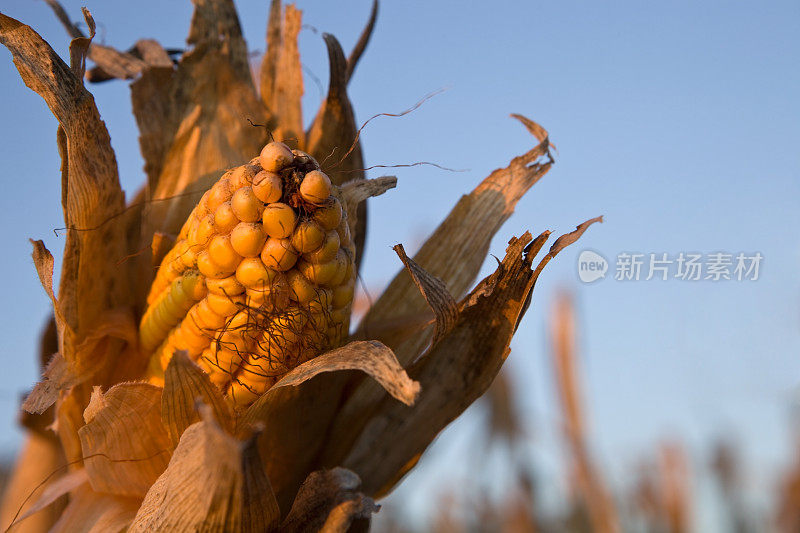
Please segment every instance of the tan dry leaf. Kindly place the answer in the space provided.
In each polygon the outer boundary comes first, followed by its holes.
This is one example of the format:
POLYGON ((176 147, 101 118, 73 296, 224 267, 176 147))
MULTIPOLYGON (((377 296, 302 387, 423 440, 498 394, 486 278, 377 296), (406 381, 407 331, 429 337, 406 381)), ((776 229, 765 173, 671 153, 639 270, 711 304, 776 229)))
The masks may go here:
MULTIPOLYGON (((124 305, 130 297, 125 280, 125 271, 116 267, 113 261, 97 261, 98 257, 123 258, 126 244, 121 224, 114 218, 124 210, 124 196, 119 184, 116 161, 105 126, 100 117, 91 94, 86 90, 76 72, 82 69, 83 59, 81 52, 87 44, 86 39, 74 40, 71 55, 74 68, 68 67, 44 40, 29 27, 0 13, 0 40, 10 51, 23 81, 44 99, 60 124, 59 142, 62 159, 62 198, 67 234, 58 303, 64 319, 79 340, 92 329, 107 310, 124 305)), ((62 353, 66 361, 71 362, 76 358, 70 342, 65 342, 62 353)))
POLYGON ((433 338, 431 342, 434 345, 455 326, 458 316, 458 305, 448 291, 443 281, 429 274, 414 261, 407 256, 402 244, 396 244, 393 248, 403 263, 426 302, 434 314, 436 318, 433 338))
MULTIPOLYGON (((275 89, 277 74, 277 66, 281 48, 282 8, 282 4, 281 0, 271 0, 267 27, 266 44, 266 51, 262 58, 259 75, 259 87, 261 99, 265 107, 269 110, 275 98, 275 89)), ((276 120, 274 116, 270 116, 270 129, 274 129, 276 120)))
POLYGON ((64 390, 76 383, 79 379, 76 375, 72 373, 68 365, 60 353, 56 353, 52 357, 44 371, 42 378, 34 387, 23 403, 22 407, 26 412, 31 413, 40 414, 44 412, 57 401, 59 395, 59 391, 64 390))
POLYGON ((360 433, 350 449, 344 441, 326 449, 325 464, 342 464, 356 472, 365 480, 364 493, 375 496, 385 494, 395 485, 440 431, 486 391, 507 357, 510 343, 540 271, 532 269, 532 261, 543 245, 545 238, 534 239, 527 233, 511 240, 504 259, 493 274, 481 282, 463 302, 456 325, 439 343, 431 347, 409 370, 409 375, 420 382, 423 392, 414 408, 410 409, 384 399, 375 407, 360 415, 350 412, 351 419, 337 419, 336 424, 342 427, 349 426, 360 433), (335 455, 336 451, 349 450, 343 457, 335 455), (368 422, 363 427, 363 420, 368 417, 368 422))
POLYGON ((290 505, 298 488, 310 470, 314 458, 325 441, 325 433, 338 405, 345 379, 341 379, 341 372, 317 375, 324 372, 358 369, 378 379, 400 401, 412 403, 419 392, 418 385, 409 379, 388 348, 374 341, 356 342, 318 357, 297 367, 253 404, 239 420, 237 434, 243 437, 254 425, 265 428, 258 441, 264 465, 282 509, 290 505))
POLYGON ((379 509, 371 499, 366 497, 358 491, 361 481, 354 472, 341 468, 312 472, 303 483, 288 515, 281 525, 281 531, 286 533, 307 531, 346 532, 355 518, 368 518, 379 509))
POLYGON ((79 532, 92 533, 115 533, 126 530, 135 516, 141 500, 136 498, 125 497, 95 492, 87 485, 83 485, 71 494, 69 503, 57 522, 50 531, 50 533, 75 533, 79 532))
POLYGON ((169 143, 169 149, 163 150, 164 142, 154 142, 155 152, 164 154, 162 165, 153 161, 153 166, 161 168, 161 173, 147 200, 158 200, 145 209, 145 218, 153 221, 153 226, 142 234, 143 244, 149 244, 154 230, 177 234, 188 213, 171 207, 172 202, 166 201, 202 177, 246 162, 259 152, 267 140, 267 131, 251 126, 247 119, 264 124, 267 115, 255 92, 247 60, 247 49, 232 0, 197 0, 187 41, 193 48, 186 52, 181 59, 169 88, 172 100, 167 104, 145 108, 140 111, 152 113, 167 105, 171 113, 165 117, 137 117, 138 122, 160 119, 170 126, 162 140, 169 143))
MULTIPOLYGON (((427 240, 413 259, 431 275, 441 279, 455 298, 461 298, 473 282, 488 252, 491 239, 513 212, 518 201, 549 169, 552 164, 548 150, 549 144, 546 136, 536 147, 512 160, 507 167, 494 171, 469 194, 462 197, 447 217, 427 240), (546 161, 540 160, 545 155, 546 161)), ((413 279, 401 270, 362 320, 359 330, 364 337, 371 338, 370 327, 392 322, 396 317, 407 316, 427 312, 427 305, 424 299, 413 287, 413 279)), ((419 335, 415 339, 392 347, 401 363, 405 365, 416 358, 430 341, 430 335, 419 335)))
POLYGON ((358 205, 371 197, 375 197, 383 194, 389 190, 395 188, 397 184, 397 180, 396 176, 384 176, 374 179, 361 179, 349 181, 341 186, 341 199, 347 213, 355 213, 358 205))
POLYGON ((343 387, 347 380, 341 378, 341 373, 324 373, 295 387, 282 387, 274 389, 253 404, 238 421, 237 435, 241 438, 251 433, 253 426, 264 428, 257 440, 261 458, 281 509, 289 508, 300 485, 312 469, 313 461, 321 447, 325 445, 327 429, 339 405, 343 387))
POLYGON ((31 516, 46 508, 69 493, 75 491, 79 486, 88 482, 88 476, 85 469, 82 468, 68 473, 53 481, 45 485, 44 489, 38 499, 17 519, 13 522, 12 527, 31 516))
POLYGON ((48 436, 30 432, 26 437, 4 487, 2 503, 0 510, 0 528, 4 531, 16 532, 27 531, 48 531, 57 520, 66 504, 66 498, 60 500, 55 504, 27 519, 24 528, 18 527, 8 529, 10 524, 23 513, 27 511, 42 494, 48 490, 49 484, 41 482, 56 472, 63 471, 65 464, 64 455, 57 440, 53 438, 52 433, 48 436))
POLYGON ((93 417, 77 431, 80 438, 85 465, 93 490, 122 496, 143 497, 168 465, 172 445, 160 416, 161 388, 145 383, 122 383, 113 387, 105 394, 94 394, 87 410, 93 417), (98 409, 93 406, 94 402, 102 402, 102 407, 98 409))
POLYGON ((324 372, 330 372, 346 370, 359 370, 364 372, 374 379, 393 397, 407 405, 412 405, 419 393, 419 384, 409 379, 406 373, 398 363, 391 349, 377 341, 356 341, 321 355, 296 367, 277 382, 272 388, 277 388, 289 386, 296 386, 324 372))
POLYGON ((202 421, 189 426, 183 434, 166 470, 149 490, 130 529, 130 533, 158 531, 236 531, 253 526, 256 520, 266 529, 277 522, 279 510, 251 441, 243 443, 226 434, 213 420, 209 410, 205 408, 202 421))
POLYGON ((23 404, 23 409, 31 413, 42 413, 55 402, 60 391, 84 382, 99 374, 104 378, 101 382, 115 382, 131 375, 138 375, 143 368, 135 350, 129 348, 136 346, 138 338, 137 328, 131 312, 127 308, 111 310, 99 319, 100 323, 74 348, 75 360, 69 363, 58 353, 53 356, 43 374, 42 380, 38 382, 23 404), (120 353, 118 348, 121 343, 111 341, 114 339, 127 343, 128 348, 120 353))
POLYGON ((165 381, 161 402, 161 415, 173 444, 177 445, 185 429, 194 423, 200 421, 200 415, 198 403, 209 406, 217 423, 225 430, 231 432, 233 428, 233 414, 229 405, 223 398, 221 391, 211 383, 209 376, 190 360, 186 351, 176 351, 169 363, 164 376, 165 381))
POLYGON ((377 20, 378 12, 378 0, 373 0, 370 16, 356 44, 347 59, 346 78, 348 82, 350 81, 359 61, 369 42, 377 20))
MULTIPOLYGON (((570 297, 562 292, 556 301, 551 320, 552 356, 556 382, 560 399, 563 437, 570 454, 570 493, 573 499, 573 505, 587 514, 587 518, 592 530, 601 533, 610 533, 621 531, 615 507, 601 474, 592 457, 589 449, 581 398, 577 356, 575 346, 575 323, 573 307, 570 297)), ((553 247, 557 249, 559 244, 557 240, 553 247)))
MULTIPOLYGON (((347 64, 341 46, 333 35, 323 34, 329 57, 329 84, 328 93, 306 135, 307 142, 305 150, 314 157, 328 174, 334 184, 341 185, 348 181, 365 178, 363 158, 360 142, 357 138, 357 127, 353 109, 347 93, 347 64)), ((362 202, 357 210, 348 213, 350 227, 356 247, 356 260, 359 267, 363 253, 367 224, 367 202, 362 202)))
POLYGON ((305 133, 303 129, 303 122, 301 101, 303 93, 303 78, 297 39, 302 23, 302 12, 291 4, 285 7, 282 28, 281 46, 278 54, 272 99, 266 106, 274 116, 275 124, 274 139, 283 141, 294 147, 300 148, 305 146, 305 133))

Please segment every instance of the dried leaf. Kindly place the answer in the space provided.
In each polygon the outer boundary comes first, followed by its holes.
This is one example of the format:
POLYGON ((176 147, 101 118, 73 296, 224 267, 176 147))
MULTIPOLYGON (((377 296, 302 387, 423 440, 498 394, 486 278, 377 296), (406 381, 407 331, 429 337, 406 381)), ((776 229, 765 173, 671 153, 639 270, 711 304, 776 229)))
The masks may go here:
POLYGON ((302 108, 301 103, 303 92, 303 78, 297 39, 302 23, 302 12, 290 3, 285 9, 282 30, 281 43, 274 80, 274 87, 271 101, 267 103, 267 107, 274 116, 275 126, 274 136, 276 140, 287 142, 292 146, 305 147, 305 133, 303 129, 302 108))
POLYGON ((366 25, 359 39, 347 59, 346 78, 348 82, 351 78, 360 59, 368 44, 375 26, 378 14, 378 0, 373 0, 370 16, 366 25))
MULTIPOLYGON (((262 60, 259 82, 261 98, 264 105, 270 109, 274 99, 277 67, 281 46, 281 29, 282 23, 281 19, 282 9, 282 4, 281 0, 271 0, 267 31, 267 48, 262 60)), ((270 126, 270 128, 275 128, 273 116, 270 126)))
MULTIPOLYGON (((561 403, 564 438, 566 446, 571 454, 570 474, 569 478, 572 483, 570 492, 573 497, 578 499, 572 503, 578 508, 586 511, 591 530, 603 533, 610 533, 620 530, 617 513, 600 473, 592 458, 587 444, 575 349, 575 326, 571 301, 566 294, 561 294, 556 303, 551 326, 551 334, 553 341, 552 356, 561 403)), ((559 248, 555 242, 551 250, 559 248)))
MULTIPOLYGON (((9 49, 24 83, 43 97, 61 126, 59 136, 62 158, 62 196, 67 234, 59 295, 60 312, 78 340, 90 332, 105 313, 126 303, 129 298, 124 270, 116 268, 113 261, 96 261, 97 257, 123 257, 126 244, 122 226, 114 219, 124 209, 124 198, 118 179, 117 166, 107 130, 101 120, 92 96, 84 87, 81 80, 31 28, 0 13, 0 41, 9 49)), ((70 338, 63 340, 62 354, 67 362, 75 361, 74 347, 70 338)))
POLYGON ((397 243, 393 248, 402 261, 417 287, 434 313, 436 318, 435 326, 432 344, 436 344, 441 337, 449 332, 454 326, 458 317, 458 306, 445 285, 441 280, 429 274, 414 261, 407 256, 402 245, 397 243))
POLYGON ((278 508, 258 460, 258 454, 254 452, 252 442, 243 443, 226 434, 212 419, 209 410, 204 410, 203 421, 190 425, 183 434, 166 470, 149 490, 130 529, 131 533, 155 531, 226 531, 251 530, 255 520, 260 520, 263 527, 276 523, 278 508), (257 496, 257 500, 245 502, 243 498, 257 496), (252 493, 255 488, 259 494, 252 493))
MULTIPOLYGON (((147 62, 128 53, 118 51, 108 46, 85 43, 88 51, 88 57, 101 68, 105 79, 117 78, 122 79, 132 79, 145 68, 147 62)), ((84 34, 70 19, 63 7, 55 0, 45 0, 61 23, 74 40, 85 39, 84 34)), ((94 37, 94 25, 92 21, 91 27, 91 37, 94 37)), ((81 71, 80 76, 84 75, 81 71)))
POLYGON ((123 383, 113 387, 104 395, 94 395, 87 410, 91 418, 77 431, 80 437, 84 461, 92 488, 96 491, 125 496, 142 497, 166 468, 172 446, 160 415, 161 389, 145 383, 123 383), (98 409, 91 404, 102 401, 102 407, 98 409))
POLYGON ((40 281, 53 306, 54 317, 56 324, 56 328, 58 339, 58 351, 63 351, 63 336, 65 335, 66 321, 60 309, 54 292, 53 283, 53 277, 54 259, 52 255, 41 240, 37 240, 29 239, 33 247, 32 258, 40 281))
MULTIPOLYGON (((194 48, 183 54, 172 82, 162 80, 169 88, 172 100, 137 111, 137 122, 151 124, 157 120, 168 123, 163 136, 149 139, 152 144, 152 166, 162 170, 147 199, 160 201, 144 210, 146 219, 153 221, 152 227, 144 231, 142 238, 148 245, 155 230, 177 234, 186 217, 182 210, 172 210, 172 202, 165 201, 203 177, 243 163, 256 156, 266 142, 267 132, 260 128, 254 128, 247 120, 262 124, 266 118, 265 112, 255 93, 248 64, 246 46, 233 2, 229 0, 196 0, 188 41, 194 48), (164 106, 171 112, 166 116, 154 114, 164 106), (156 156, 159 152, 164 154, 162 163, 158 165, 156 156)), ((156 136, 156 127, 150 130, 156 136)))
MULTIPOLYGON (((8 530, 11 523, 30 508, 44 492, 48 490, 50 485, 42 482, 55 472, 62 472, 65 465, 64 455, 57 440, 52 434, 45 436, 38 433, 28 433, 4 486, 2 505, 0 509, 0 527, 4 531, 8 530)), ((10 531, 49 531, 58 518, 66 504, 66 498, 62 498, 53 505, 27 519, 24 527, 11 528, 10 531)))
POLYGON ((289 514, 281 525, 281 531, 288 533, 292 532, 311 531, 345 532, 354 518, 368 518, 372 513, 377 512, 378 508, 371 499, 365 497, 358 491, 361 481, 355 473, 342 468, 312 472, 300 488, 289 514))
POLYGON ((349 181, 341 186, 341 197, 347 213, 355 213, 359 204, 369 198, 381 195, 391 189, 395 188, 397 184, 397 178, 394 176, 384 176, 374 179, 361 179, 349 181))
POLYGON ((88 482, 88 476, 85 469, 82 468, 66 474, 46 485, 41 495, 11 526, 15 525, 32 515, 44 509, 55 502, 60 498, 77 489, 78 486, 88 482))
POLYGON ((268 476, 274 488, 279 503, 283 509, 290 504, 298 488, 309 471, 313 460, 324 443, 324 437, 329 424, 338 406, 342 389, 347 380, 337 373, 321 375, 312 380, 318 373, 339 370, 358 369, 371 375, 390 391, 394 397, 408 404, 413 403, 418 393, 418 385, 409 379, 388 348, 373 341, 353 343, 318 357, 296 368, 275 385, 246 411, 239 422, 238 434, 243 435, 252 427, 261 425, 265 430, 257 440, 268 476))
POLYGON ((229 405, 224 401, 221 391, 211 383, 209 376, 190 360, 185 351, 176 351, 165 371, 165 380, 161 403, 161 415, 173 445, 177 445, 185 429, 201 419, 197 403, 209 406, 213 413, 214 418, 220 426, 229 431, 233 431, 233 416, 229 405))
POLYGON ((140 503, 140 499, 112 495, 92 491, 90 487, 83 485, 71 494, 70 502, 56 523, 50 531, 52 533, 74 533, 80 531, 90 533, 114 533, 125 530, 130 524, 140 503))
POLYGON ((242 451, 242 471, 243 475, 242 494, 242 525, 241 529, 243 533, 254 532, 271 531, 277 528, 281 515, 271 484, 265 473, 264 467, 259 454, 257 443, 258 434, 255 434, 245 442, 242 451))
MULTIPOLYGON (((520 238, 511 240, 504 259, 494 274, 483 280, 473 292, 474 297, 464 298, 456 326, 410 368, 409 375, 420 382, 423 391, 413 410, 384 399, 372 411, 368 421, 344 460, 333 452, 341 443, 326 450, 326 464, 341 464, 360 474, 365 481, 365 494, 382 495, 391 489, 442 429, 459 415, 476 399, 485 392, 501 367, 509 351, 508 347, 540 271, 531 268, 534 257, 545 241, 539 238, 531 247, 532 237, 527 233, 520 238)), ((361 418, 354 416, 351 420, 336 419, 337 426, 361 427, 361 418)))
MULTIPOLYGON (((363 179, 365 175, 363 170, 364 166, 360 143, 357 139, 357 127, 352 106, 347 94, 347 64, 340 44, 331 34, 322 34, 328 50, 330 75, 328 93, 306 135, 306 151, 316 159, 329 175, 334 184, 340 185, 351 180, 363 179), (326 165, 334 165, 331 169, 326 165)), ((356 246, 356 262, 360 265, 366 235, 367 219, 367 203, 360 203, 358 210, 348 213, 350 227, 356 246)))
POLYGON ((68 388, 77 382, 79 378, 73 374, 60 353, 54 354, 43 373, 42 378, 34 387, 23 403, 22 408, 29 413, 41 414, 56 402, 60 391, 68 388))
MULTIPOLYGON (((502 225, 513 212, 517 202, 549 169, 552 163, 548 153, 548 144, 546 136, 536 147, 522 155, 514 158, 507 167, 494 171, 469 194, 462 197, 447 217, 423 245, 413 259, 431 275, 441 279, 454 297, 461 298, 475 279, 488 252, 491 240, 502 225), (548 156, 547 161, 538 161, 543 156, 548 156)), ((367 313, 359 327, 364 337, 375 338, 370 333, 370 326, 393 322, 395 317, 412 315, 427 312, 427 303, 413 288, 413 280, 401 270, 395 277, 388 287, 367 313)), ((420 335, 411 341, 392 346, 401 364, 406 364, 415 359, 430 340, 430 335, 420 335)))
POLYGON ((327 429, 339 405, 343 388, 347 380, 341 378, 341 373, 324 373, 295 387, 273 388, 246 411, 239 421, 237 431, 240 438, 251 433, 254 426, 264 428, 257 441, 261 458, 281 509, 289 509, 299 487, 309 472, 313 470, 313 462, 321 447, 325 445, 327 429))
MULTIPOLYGON (((288 373, 272 387, 275 388, 298 385, 321 373, 345 370, 361 370, 372 377, 392 396, 407 405, 412 405, 419 393, 419 384, 412 381, 398 363, 392 351, 380 342, 374 341, 356 341, 321 355, 297 367, 288 373)), ((257 413, 257 409, 253 409, 252 414, 257 413)))

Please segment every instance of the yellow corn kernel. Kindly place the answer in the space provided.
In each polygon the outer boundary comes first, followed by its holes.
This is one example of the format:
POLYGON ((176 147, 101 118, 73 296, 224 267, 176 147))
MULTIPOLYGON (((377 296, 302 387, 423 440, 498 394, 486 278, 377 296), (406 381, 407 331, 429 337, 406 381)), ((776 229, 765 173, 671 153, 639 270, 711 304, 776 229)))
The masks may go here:
POLYGON ((333 308, 340 309, 349 305, 353 301, 354 293, 354 285, 347 283, 338 286, 333 289, 332 304, 333 308))
POLYGON ((338 263, 335 259, 326 263, 311 263, 304 260, 298 263, 298 269, 309 281, 318 286, 325 284, 332 280, 337 273, 339 267, 338 263))
POLYGON ((261 218, 263 211, 264 205, 256 196, 251 187, 245 186, 235 191, 231 199, 231 205, 234 213, 242 222, 256 222, 261 218))
POLYGON ((277 202, 267 205, 264 210, 262 219, 264 230, 268 236, 281 239, 291 236, 294 231, 297 220, 295 211, 287 204, 277 202))
POLYGON ((315 210, 312 217, 326 230, 333 230, 337 228, 341 222, 343 215, 342 207, 340 201, 335 197, 331 197, 322 205, 315 210))
POLYGON ((221 234, 225 234, 228 233, 239 224, 239 220, 234 213, 230 202, 226 202, 217 207, 214 213, 214 227, 217 232, 221 234))
POLYGON ((214 226, 214 217, 210 214, 202 217, 190 233, 189 238, 190 244, 193 250, 197 251, 207 246, 211 239, 215 235, 214 226))
POLYGON ((206 206, 209 212, 213 213, 223 204, 230 201, 233 192, 231 188, 230 180, 223 177, 211 188, 206 199, 206 206))
POLYGON ((322 244, 318 249, 308 253, 303 254, 303 258, 310 263, 324 263, 330 261, 335 258, 340 246, 339 236, 337 232, 333 230, 331 230, 326 233, 322 244))
POLYGON ((261 257, 262 261, 268 268, 279 271, 286 271, 292 268, 298 260, 298 252, 293 248, 289 239, 268 238, 262 250, 261 257))
POLYGON ((209 244, 208 251, 213 261, 224 269, 230 271, 234 271, 243 258, 236 252, 231 243, 229 235, 216 235, 209 244))
POLYGON ((304 200, 313 204, 322 204, 327 200, 331 193, 331 184, 330 180, 326 174, 318 170, 314 170, 305 175, 300 185, 299 190, 301 196, 304 200))
POLYGON ((206 277, 212 279, 217 279, 224 278, 232 274, 234 270, 228 269, 216 263, 211 256, 208 250, 202 250, 197 255, 196 261, 198 270, 206 277))
POLYGON ((208 292, 219 295, 229 297, 242 294, 245 290, 244 286, 236 280, 235 275, 219 279, 206 279, 206 285, 208 292))
POLYGON ((259 156, 259 161, 262 168, 269 172, 278 172, 293 162, 294 156, 289 148, 285 144, 278 142, 270 142, 262 150, 259 156))
POLYGON ((316 294, 316 289, 313 285, 303 274, 296 270, 290 270, 287 274, 287 279, 289 287, 289 295, 292 300, 302 304, 306 304, 312 300, 316 294))
POLYGON ((275 279, 278 273, 272 269, 267 269, 263 262, 258 258, 246 258, 240 264, 236 271, 236 279, 247 288, 264 289, 269 288, 273 279, 275 279))
POLYGON ((261 224, 241 222, 230 233, 231 245, 238 254, 244 257, 257 257, 260 253, 266 241, 267 237, 261 224))
POLYGON ((305 220, 298 225, 293 234, 291 240, 292 245, 298 252, 303 253, 313 252, 321 246, 325 237, 325 233, 321 226, 312 220, 305 220))
POLYGON ((266 204, 277 202, 281 199, 283 192, 282 180, 279 175, 272 172, 265 171, 261 171, 254 177, 253 182, 252 189, 256 197, 262 202, 266 204))
POLYGON ((226 295, 216 294, 209 291, 206 297, 209 307, 216 313, 224 317, 232 316, 245 305, 245 296, 241 294, 237 295, 226 295))

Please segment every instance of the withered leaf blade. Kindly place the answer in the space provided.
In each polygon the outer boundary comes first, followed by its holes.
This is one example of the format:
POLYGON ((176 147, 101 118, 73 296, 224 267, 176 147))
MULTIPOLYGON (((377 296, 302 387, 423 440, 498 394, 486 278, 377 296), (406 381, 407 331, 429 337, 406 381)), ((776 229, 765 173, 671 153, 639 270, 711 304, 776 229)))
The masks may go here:
POLYGON ((88 482, 88 476, 85 468, 80 468, 66 474, 46 485, 44 490, 39 498, 16 520, 12 524, 12 526, 22 521, 44 509, 62 497, 73 491, 83 484, 88 482))
MULTIPOLYGON (((281 45, 281 31, 282 23, 281 19, 282 9, 282 4, 281 0, 271 0, 267 28, 267 48, 262 60, 259 77, 260 92, 262 101, 266 108, 272 112, 270 108, 274 99, 276 74, 278 61, 281 45)), ((272 117, 269 126, 274 129, 274 117, 272 117)))
MULTIPOLYGON (((177 234, 188 214, 181 209, 173 210, 168 198, 172 198, 200 178, 246 162, 256 156, 267 140, 267 132, 262 128, 253 127, 249 121, 263 124, 266 118, 264 109, 255 92, 247 58, 247 50, 235 8, 231 0, 196 0, 188 41, 194 47, 182 56, 173 80, 162 80, 170 88, 171 100, 167 103, 169 114, 137 118, 137 122, 160 120, 167 123, 163 137, 149 139, 153 146, 153 167, 161 169, 157 182, 146 199, 159 201, 148 205, 145 215, 152 225, 141 237, 149 245, 153 230, 177 234), (164 154, 162 164, 155 162, 156 154, 164 154)), ((140 112, 154 113, 162 106, 153 106, 140 112)))
POLYGON ((339 405, 342 391, 347 379, 340 379, 340 373, 324 373, 297 386, 273 388, 253 404, 240 418, 237 425, 237 434, 240 438, 249 435, 254 427, 264 428, 258 438, 259 453, 281 509, 289 509, 300 485, 312 469, 314 459, 325 442, 327 429, 339 405))
POLYGON ((379 3, 378 0, 373 0, 370 16, 366 25, 356 44, 347 59, 346 78, 348 82, 351 78, 360 59, 368 44, 373 32, 377 20, 379 3))
POLYGON ((289 514, 281 525, 281 531, 288 532, 321 531, 332 532, 345 532, 355 518, 368 518, 379 509, 371 499, 366 497, 358 491, 361 479, 353 472, 340 467, 311 473, 301 486, 289 514))
MULTIPOLYGON (((296 386, 324 372, 330 372, 346 370, 359 370, 365 372, 373 378, 393 397, 407 405, 412 405, 419 393, 419 384, 409 379, 406 373, 398 363, 391 349, 376 341, 355 341, 314 358, 300 365, 285 375, 273 388, 296 386)), ((255 415, 258 411, 253 408, 251 416, 255 415)))
POLYGON ((167 466, 172 445, 161 419, 161 388, 144 383, 122 383, 113 387, 105 394, 94 393, 85 414, 87 424, 78 430, 85 464, 91 486, 95 491, 142 498, 167 466))
POLYGON ((383 176, 375 179, 361 179, 349 181, 341 186, 341 198, 345 206, 346 212, 351 213, 355 213, 360 203, 371 197, 379 196, 391 189, 395 188, 397 184, 397 180, 396 176, 383 176))
MULTIPOLYGON (((512 213, 518 201, 549 170, 552 163, 549 157, 543 161, 539 160, 543 156, 548 156, 546 136, 538 145, 524 154, 514 158, 507 167, 495 170, 468 195, 463 196, 414 257, 414 261, 431 275, 441 279, 455 298, 461 298, 473 283, 488 252, 492 238, 512 213)), ((364 336, 369 337, 370 326, 391 323, 395 318, 427 312, 427 305, 424 299, 413 287, 414 282, 404 271, 400 271, 365 316, 359 328, 364 336)), ((404 365, 415 359, 430 340, 430 335, 419 335, 415 339, 392 347, 397 355, 399 361, 404 365)))
POLYGON ((429 274, 414 261, 407 256, 401 243, 393 247, 416 285, 435 315, 436 319, 432 344, 436 344, 440 338, 453 328, 458 318, 458 306, 445 285, 441 280, 429 274))
POLYGON ((176 351, 165 371, 165 377, 164 388, 161 400, 161 415, 173 445, 177 445, 185 429, 201 419, 197 406, 199 402, 210 407, 215 419, 220 426, 229 431, 233 430, 233 415, 229 405, 224 401, 221 391, 211 383, 209 376, 190 360, 185 351, 176 351))
MULTIPOLYGON (((361 145, 357 138, 357 127, 352 106, 347 93, 347 64, 341 46, 334 36, 325 33, 323 37, 328 50, 330 75, 328 93, 306 135, 306 151, 314 157, 328 174, 334 184, 340 185, 351 180, 365 178, 361 145)), ((367 219, 367 203, 360 204, 356 212, 348 213, 351 232, 355 241, 357 266, 360 265, 366 235, 367 219)))
MULTIPOLYGON (((50 485, 42 482, 55 472, 63 472, 65 467, 64 453, 55 437, 35 432, 29 432, 17 455, 17 459, 5 483, 0 511, 0 527, 5 531, 13 521, 26 512, 43 493, 48 490, 50 485)), ((57 520, 67 503, 65 497, 27 519, 24 527, 32 531, 49 531, 57 520)), ((14 528, 9 531, 20 531, 24 528, 14 528)))
POLYGON ((43 413, 57 401, 60 390, 66 389, 79 381, 79 377, 74 375, 71 371, 68 365, 60 353, 56 353, 52 357, 44 371, 42 378, 34 387, 23 403, 22 407, 26 412, 31 413, 39 414, 43 413))
POLYGON ((95 492, 87 485, 83 485, 73 492, 69 503, 57 522, 50 531, 50 533, 73 533, 77 531, 100 532, 115 533, 126 530, 135 516, 140 503, 140 499, 95 492))
POLYGON ((273 117, 272 121, 275 129, 273 133, 275 139, 285 142, 291 146, 301 148, 305 146, 305 133, 303 129, 302 106, 303 84, 302 69, 297 39, 302 23, 302 12, 292 4, 285 7, 282 32, 273 83, 274 87, 271 94, 272 100, 266 104, 273 117))
MULTIPOLYGON (((132 79, 145 68, 146 62, 128 53, 119 51, 114 48, 94 43, 90 45, 83 33, 70 19, 66 11, 57 0, 45 0, 68 33, 75 40, 85 39, 88 56, 98 67, 102 71, 103 81, 107 79, 132 79)), ((94 20, 89 24, 91 32, 89 40, 94 36, 94 20)), ((89 81, 97 81, 91 77, 89 81)), ((82 68, 79 76, 83 75, 82 68)))
POLYGON ((253 520, 264 520, 262 530, 277 522, 277 506, 268 488, 269 482, 266 478, 250 443, 242 443, 225 433, 214 421, 209 409, 203 409, 203 420, 192 425, 184 432, 166 470, 149 490, 130 528, 130 532, 171 531, 240 531, 244 523, 253 526, 253 520), (244 502, 245 497, 257 497, 255 501, 244 502), (259 494, 251 493, 258 488, 259 494), (254 509, 254 505, 263 508, 254 509))
POLYGON ((258 433, 254 435, 244 443, 241 456, 243 477, 242 494, 242 533, 251 532, 255 533, 275 530, 280 522, 281 513, 270 482, 265 473, 264 467, 259 454, 257 443, 258 433))
MULTIPOLYGON (((60 140, 62 160, 62 196, 67 233, 59 294, 59 302, 64 319, 79 339, 92 329, 103 313, 126 303, 130 298, 125 281, 126 272, 116 267, 113 260, 97 262, 98 257, 123 258, 126 242, 122 226, 116 218, 124 209, 124 196, 119 184, 117 166, 107 130, 99 115, 92 96, 84 87, 81 80, 31 28, 0 13, 0 40, 10 51, 23 81, 45 100, 61 126, 60 140)), ((73 346, 66 342, 62 354, 69 363, 74 360, 73 346)))
MULTIPOLYGON (((532 269, 533 256, 540 250, 528 246, 533 240, 529 233, 511 240, 504 259, 495 272, 480 283, 473 292, 482 295, 476 298, 466 298, 455 327, 409 368, 409 375, 420 382, 423 391, 413 409, 383 400, 364 427, 342 464, 356 472, 365 480, 364 493, 374 496, 385 494, 394 486, 440 431, 486 391, 506 359, 514 332, 539 272, 532 269)), ((340 459, 331 456, 329 462, 340 459)), ((337 424, 348 423, 337 419, 337 424)), ((352 422, 358 428, 358 419, 352 422)), ((538 240, 539 247, 545 242, 538 240)))
POLYGON ((388 348, 373 341, 356 342, 318 357, 298 367, 276 384, 247 410, 239 421, 237 432, 241 437, 253 427, 263 427, 258 443, 267 473, 281 508, 288 508, 298 488, 307 475, 320 448, 325 442, 324 436, 338 406, 342 390, 347 380, 342 377, 341 370, 357 369, 375 377, 396 398, 405 403, 412 403, 419 393, 418 385, 409 379, 388 348))
POLYGON ((561 293, 557 298, 551 317, 552 361, 560 400, 563 437, 570 454, 570 490, 573 505, 585 512, 592 530, 600 532, 614 532, 620 530, 615 507, 598 468, 592 458, 587 441, 586 428, 580 391, 579 373, 575 347, 575 321, 571 299, 567 293, 561 293))

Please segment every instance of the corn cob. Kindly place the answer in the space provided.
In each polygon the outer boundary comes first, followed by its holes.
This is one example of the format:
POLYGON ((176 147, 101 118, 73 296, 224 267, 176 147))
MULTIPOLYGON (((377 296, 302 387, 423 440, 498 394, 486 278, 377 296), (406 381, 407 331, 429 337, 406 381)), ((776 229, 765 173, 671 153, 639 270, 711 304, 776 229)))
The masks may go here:
POLYGON ((347 332, 355 280, 355 249, 337 189, 309 155, 275 142, 266 145, 258 158, 226 172, 202 198, 185 223, 173 248, 165 255, 151 287, 140 328, 140 345, 151 357, 149 376, 153 383, 163 382, 163 372, 176 350, 186 350, 238 407, 249 404, 290 369, 339 344, 347 332))

